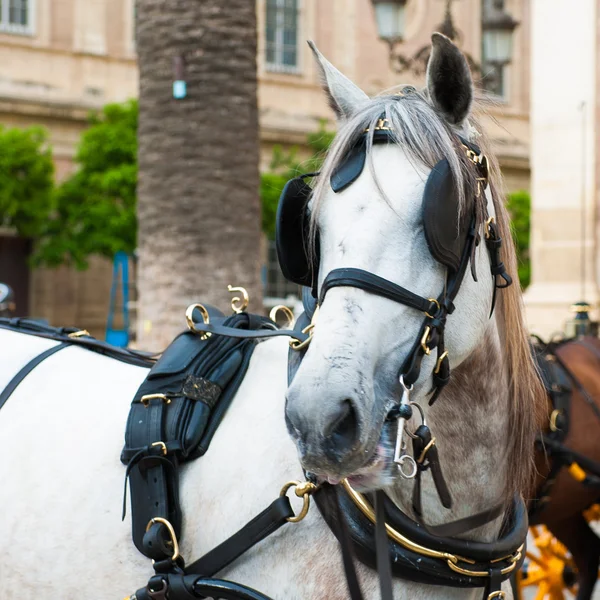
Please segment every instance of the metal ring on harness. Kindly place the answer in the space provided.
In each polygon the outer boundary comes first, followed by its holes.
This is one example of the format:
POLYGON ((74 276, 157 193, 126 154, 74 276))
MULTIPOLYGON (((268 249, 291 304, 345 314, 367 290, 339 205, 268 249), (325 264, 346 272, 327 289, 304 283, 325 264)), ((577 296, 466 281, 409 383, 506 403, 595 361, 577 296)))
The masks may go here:
POLYGON ((147 525, 146 530, 147 532, 152 525, 158 523, 164 525, 167 529, 169 533, 171 543, 173 548, 173 554, 171 558, 171 562, 177 560, 180 556, 178 541, 176 536, 175 531, 171 523, 166 519, 159 517, 155 517, 150 520, 147 525))
POLYGON ((557 425, 557 421, 558 417, 562 414, 562 410, 560 409, 554 409, 551 414, 550 417, 550 423, 549 427, 552 432, 557 432, 559 429, 557 425))
POLYGON ((209 338, 212 334, 209 332, 201 332, 195 329, 195 322, 193 318, 193 313, 196 308, 199 311, 202 317, 203 321, 206 325, 210 323, 210 319, 209 314, 206 308, 201 304, 192 304, 187 308, 185 313, 186 321, 188 328, 194 333, 200 335, 200 339, 205 340, 209 338))
POLYGON ((280 497, 285 496, 291 487, 295 487, 295 494, 303 499, 303 506, 299 514, 293 517, 290 517, 286 520, 291 523, 297 523, 303 520, 307 515, 310 505, 310 496, 316 491, 317 487, 314 483, 308 482, 290 481, 283 486, 280 493, 280 497))

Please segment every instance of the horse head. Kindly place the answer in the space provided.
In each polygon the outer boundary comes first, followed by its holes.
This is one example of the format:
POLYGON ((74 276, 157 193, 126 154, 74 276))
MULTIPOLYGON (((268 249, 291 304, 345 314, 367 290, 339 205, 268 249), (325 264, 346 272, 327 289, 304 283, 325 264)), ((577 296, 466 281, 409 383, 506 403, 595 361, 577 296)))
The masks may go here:
MULTIPOLYGON (((493 253, 482 242, 502 205, 493 201, 487 173, 489 166, 477 144, 481 143, 471 114, 474 98, 473 83, 467 61, 457 47, 442 34, 434 34, 425 90, 406 85, 371 99, 311 46, 322 73, 325 92, 338 118, 339 129, 307 204, 310 231, 305 236, 301 268, 295 263, 295 280, 311 285, 319 303, 311 342, 287 392, 286 421, 306 470, 333 483, 345 478, 367 490, 392 484, 400 474, 393 460, 397 426, 391 416, 405 388, 412 389, 412 398, 428 411, 426 400, 441 392, 440 373, 456 369, 487 339, 500 344, 496 318, 490 319, 495 289, 493 253)), ((514 266, 513 252, 508 250, 509 269, 514 266)))

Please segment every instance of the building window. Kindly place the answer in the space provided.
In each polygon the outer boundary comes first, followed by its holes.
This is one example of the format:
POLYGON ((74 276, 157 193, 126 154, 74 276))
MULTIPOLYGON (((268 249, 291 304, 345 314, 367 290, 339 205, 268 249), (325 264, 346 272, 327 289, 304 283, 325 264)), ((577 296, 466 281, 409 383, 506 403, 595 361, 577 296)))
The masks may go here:
POLYGON ((299 0, 267 0, 266 5, 266 65, 269 70, 287 72, 298 72, 299 68, 298 38, 299 30, 298 24, 299 20, 299 0))
MULTIPOLYGON (((488 92, 502 99, 506 99, 506 65, 495 63, 488 60, 486 49, 486 45, 482 40, 481 80, 482 86, 488 92)), ((504 0, 482 0, 482 25, 493 11, 504 10, 504 0)))
POLYGON ((29 34, 33 33, 33 20, 34 0, 0 0, 0 32, 29 34))

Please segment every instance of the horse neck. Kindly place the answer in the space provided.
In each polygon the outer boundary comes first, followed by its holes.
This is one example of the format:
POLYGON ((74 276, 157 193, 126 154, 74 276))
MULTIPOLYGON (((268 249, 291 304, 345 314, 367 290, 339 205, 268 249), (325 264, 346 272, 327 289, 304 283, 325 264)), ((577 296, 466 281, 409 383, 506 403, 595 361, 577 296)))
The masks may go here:
MULTIPOLYGON (((509 413, 508 375, 502 361, 500 339, 493 319, 480 345, 466 360, 453 371, 450 383, 432 407, 426 409, 428 425, 436 439, 442 470, 451 493, 453 504, 450 510, 441 505, 430 473, 426 472, 422 475, 422 497, 425 523, 433 525, 449 522, 495 507, 506 499, 509 466, 505 462, 509 413)), ((390 494, 400 508, 411 515, 413 483, 401 479, 390 494)), ((497 536, 501 519, 465 535, 484 541, 491 541, 497 536)))

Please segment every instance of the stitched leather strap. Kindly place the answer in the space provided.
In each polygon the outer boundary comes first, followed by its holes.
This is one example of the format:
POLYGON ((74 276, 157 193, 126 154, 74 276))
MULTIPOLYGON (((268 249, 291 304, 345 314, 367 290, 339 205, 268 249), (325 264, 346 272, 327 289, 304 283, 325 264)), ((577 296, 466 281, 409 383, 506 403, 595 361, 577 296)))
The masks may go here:
POLYGON ((4 389, 0 395, 0 410, 17 387, 32 370, 47 358, 71 344, 64 342, 46 350, 32 359, 15 375, 4 389))
POLYGON ((355 268, 341 268, 331 270, 323 282, 320 293, 319 304, 323 302, 328 290, 335 287, 354 287, 408 306, 425 313, 434 310, 436 304, 392 282, 367 271, 355 268))
POLYGON ((251 521, 231 537, 198 560, 189 565, 186 569, 186 573, 211 576, 223 569, 249 549, 287 523, 288 518, 293 517, 294 513, 287 496, 282 496, 277 499, 251 521))

